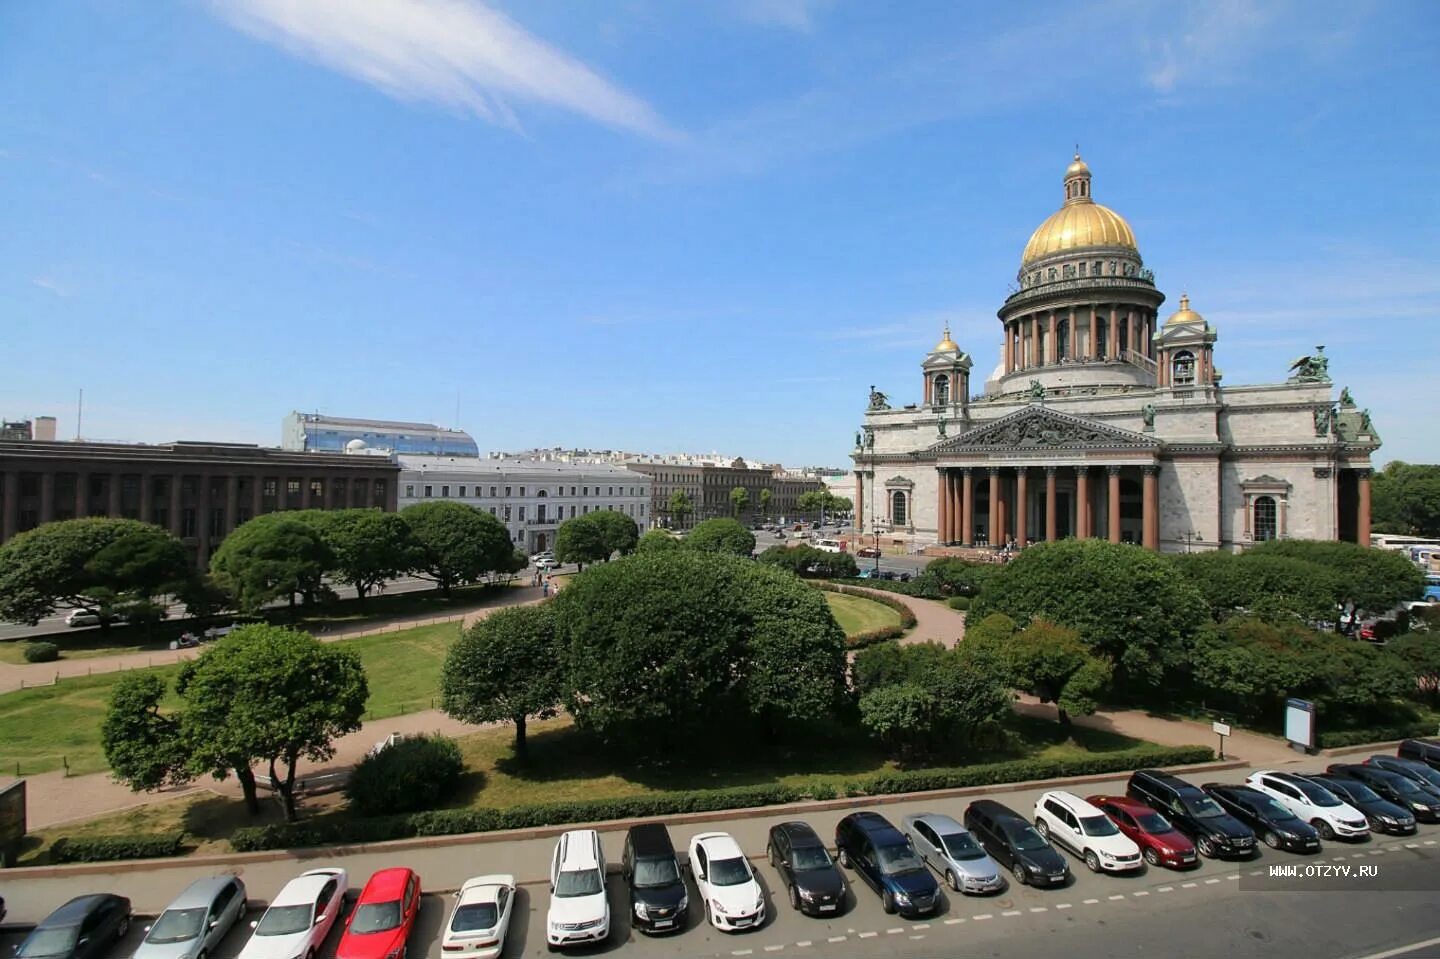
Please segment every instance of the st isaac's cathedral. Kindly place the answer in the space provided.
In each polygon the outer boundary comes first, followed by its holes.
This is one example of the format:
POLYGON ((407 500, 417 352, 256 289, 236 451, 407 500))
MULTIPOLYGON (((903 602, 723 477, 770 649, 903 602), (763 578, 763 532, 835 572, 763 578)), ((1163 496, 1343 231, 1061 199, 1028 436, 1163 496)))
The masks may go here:
POLYGON ((920 402, 899 405, 874 388, 855 447, 857 531, 892 534, 914 545, 997 546, 1075 537, 1098 537, 1159 550, 1238 549, 1269 538, 1340 539, 1370 543, 1370 456, 1381 438, 1345 389, 1335 398, 1322 345, 1293 363, 1283 381, 1256 385, 1224 385, 1216 354, 1218 332, 1182 295, 1178 310, 1162 317, 1164 299, 1125 219, 1092 197, 1090 170, 1077 153, 1064 175, 1064 204, 1035 230, 1022 255, 1017 288, 997 311, 1002 328, 999 361, 980 393, 971 395, 972 357, 946 333, 922 362, 920 402))

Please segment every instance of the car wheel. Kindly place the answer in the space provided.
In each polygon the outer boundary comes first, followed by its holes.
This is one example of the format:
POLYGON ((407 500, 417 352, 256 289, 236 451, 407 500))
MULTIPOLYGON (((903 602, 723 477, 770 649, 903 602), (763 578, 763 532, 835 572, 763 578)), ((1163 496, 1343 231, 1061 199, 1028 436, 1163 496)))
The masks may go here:
POLYGON ((1023 886, 1028 884, 1028 878, 1027 873, 1023 865, 1018 862, 1011 865, 1012 874, 1018 883, 1023 886))
POLYGON ((1206 858, 1215 858, 1216 852, 1214 845, 1211 839, 1207 837, 1202 837, 1197 842, 1197 847, 1202 856, 1206 858))
POLYGON ((1037 830, 1042 837, 1048 841, 1049 837, 1049 828, 1047 823, 1042 819, 1037 819, 1035 824, 1037 830))
POLYGON ((841 848, 838 852, 839 863, 846 869, 854 869, 847 851, 841 848))
POLYGON ((1263 842, 1272 849, 1279 847, 1279 838, 1277 834, 1270 830, 1266 830, 1262 835, 1263 842))
POLYGON ((896 910, 896 906, 893 895, 887 889, 882 896, 882 909, 887 915, 894 914, 896 910))
POLYGON ((1091 872, 1098 873, 1101 869, 1100 861, 1096 853, 1092 850, 1087 850, 1084 855, 1084 860, 1087 867, 1091 872))
POLYGON ((1159 866, 1159 857, 1157 852, 1151 848, 1144 849, 1144 858, 1148 865, 1155 866, 1159 866))
POLYGON ((767 844, 767 857, 769 862, 772 867, 776 867, 777 864, 776 857, 773 846, 767 844))
POLYGON ((130 921, 129 916, 122 918, 117 927, 116 939, 123 939, 128 932, 130 921))
POLYGON ((707 923, 714 927, 714 923, 711 908, 708 901, 705 906, 705 917, 707 923))
POLYGON ((945 876, 947 884, 952 891, 959 892, 960 890, 960 886, 957 878, 953 870, 947 870, 945 876))
POLYGON ((800 900, 797 887, 793 885, 789 889, 789 898, 792 909, 799 911, 801 907, 800 900))
POLYGON ((1317 819, 1311 823, 1319 832, 1322 839, 1328 841, 1333 841, 1336 837, 1335 832, 1328 822, 1322 819, 1317 819))

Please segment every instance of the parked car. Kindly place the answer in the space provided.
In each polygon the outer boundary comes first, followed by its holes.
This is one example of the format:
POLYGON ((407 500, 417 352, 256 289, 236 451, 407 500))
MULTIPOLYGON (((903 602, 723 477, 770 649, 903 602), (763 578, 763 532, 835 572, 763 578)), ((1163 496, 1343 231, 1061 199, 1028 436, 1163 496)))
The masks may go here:
MULTIPOLYGON (((67 627, 80 627, 101 625, 101 618, 98 614, 84 609, 76 608, 70 610, 65 617, 64 621, 67 627)), ((128 621, 122 614, 110 617, 110 625, 125 625, 128 621)))
POLYGON ((557 561, 552 557, 538 557, 533 560, 533 564, 538 570, 545 571, 549 571, 559 567, 557 561))
POLYGON ((131 917, 130 899, 110 894, 92 894, 73 898, 54 910, 31 931, 15 951, 17 959, 102 959, 128 931, 131 917))
POLYGON ((773 826, 768 833, 767 856, 787 890, 792 908, 806 915, 826 915, 840 912, 844 902, 845 883, 822 840, 808 824, 802 821, 792 821, 773 826))
POLYGON ((1249 786, 1209 783, 1202 788, 1233 816, 1251 827, 1268 847, 1303 853, 1319 852, 1321 848, 1320 835, 1316 828, 1296 815, 1292 810, 1265 793, 1249 786))
POLYGON ((1325 840, 1340 839, 1358 840, 1368 838, 1370 833, 1368 823, 1364 815, 1327 790, 1294 774, 1264 770, 1249 775, 1245 783, 1270 796, 1304 820, 1312 824, 1325 840))
POLYGON ((202 959, 212 954, 215 948, 245 912, 247 904, 245 886, 237 876, 217 876, 197 880, 184 889, 146 929, 146 935, 133 955, 133 959, 202 959))
POLYGON ((728 833, 708 832, 695 835, 689 842, 689 863, 710 924, 719 931, 728 932, 759 928, 765 922, 766 910, 764 894, 749 862, 734 839, 728 833))
POLYGON ((1440 794, 1420 783, 1401 774, 1375 766, 1359 764, 1332 764, 1325 769, 1328 775, 1352 778, 1364 783, 1383 798, 1410 811, 1419 822, 1440 822, 1440 794))
POLYGON ((1322 774, 1304 776, 1308 780, 1329 790, 1365 815, 1373 831, 1400 835, 1413 834, 1417 828, 1415 817, 1406 809, 1383 798, 1368 786, 1356 779, 1322 774))
POLYGON ((1364 761, 1364 765, 1370 765, 1406 776, 1440 794, 1440 771, 1418 760, 1406 758, 1375 755, 1364 761))
POLYGON ((1080 797, 1062 790, 1043 792, 1034 806, 1034 820, 1037 831, 1049 841, 1081 857, 1091 872, 1125 872, 1143 868, 1143 862, 1138 844, 1123 834, 1103 812, 1080 797))
POLYGON ((455 905, 445 926, 442 938, 442 955, 448 959, 499 959, 504 947, 512 912, 516 886, 514 875, 499 874, 468 878, 455 894, 455 905))
POLYGON ((1256 837, 1250 828, 1229 814, 1199 788, 1171 774, 1158 770, 1138 770, 1132 774, 1127 784, 1126 795, 1164 814, 1177 829, 1192 839, 1201 855, 1207 858, 1226 857, 1249 857, 1256 849, 1256 837))
POLYGON ((1421 762, 1433 769, 1440 770, 1440 741, 1434 740, 1408 739, 1401 742, 1397 750, 1397 757, 1421 762))
POLYGON ((1150 807, 1129 798, 1118 796, 1092 795, 1086 800, 1107 815, 1120 831, 1138 845, 1145 860, 1149 865, 1177 869, 1193 868, 1198 865, 1199 859, 1194 845, 1189 838, 1179 831, 1162 815, 1150 807))
POLYGON ((605 882, 606 866, 598 831, 593 830, 570 830, 561 835, 553 853, 550 871, 550 887, 551 897, 547 919, 547 946, 552 951, 561 947, 602 942, 609 936, 610 916, 605 882))
POLYGON ((934 911, 941 903, 939 886, 905 835, 879 813, 864 811, 845 816, 836 827, 836 849, 841 865, 853 870, 881 896, 882 907, 887 914, 899 913, 906 916, 922 915, 934 911))
POLYGON ((900 827, 922 859, 941 876, 952 891, 968 894, 986 894, 1003 890, 1006 884, 1000 873, 1000 867, 979 842, 963 825, 948 815, 928 813, 904 816, 900 827))
POLYGON ((855 555, 860 558, 879 558, 881 555, 881 551, 878 547, 868 546, 857 549, 855 555))
POLYGON ((348 889, 348 872, 339 868, 320 868, 307 871, 287 883, 273 899, 259 920, 251 923, 254 932, 239 954, 239 959, 315 959, 343 909, 343 901, 348 889))
POLYGON ((367 882, 350 914, 335 953, 336 959, 401 959, 405 954, 408 940, 419 911, 421 892, 419 876, 407 867, 395 867, 376 871, 367 882))
POLYGON ((688 895, 668 830, 662 823, 647 823, 632 827, 628 830, 622 855, 622 876, 628 886, 633 926, 644 932, 676 931, 684 928, 688 904, 688 895))
POLYGON ((1049 886, 1063 885, 1071 878, 1068 863, 1020 814, 993 800, 979 800, 970 804, 964 815, 964 825, 1000 865, 1007 867, 1021 885, 1049 886))

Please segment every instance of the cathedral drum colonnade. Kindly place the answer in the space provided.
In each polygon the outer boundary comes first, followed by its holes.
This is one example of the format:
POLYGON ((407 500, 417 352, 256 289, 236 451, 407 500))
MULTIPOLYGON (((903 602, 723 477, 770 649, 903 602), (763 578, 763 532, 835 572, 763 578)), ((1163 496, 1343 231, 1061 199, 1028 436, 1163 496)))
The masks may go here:
POLYGON ((951 337, 950 328, 922 363, 921 401, 898 408, 873 387, 855 449, 857 526, 862 532, 885 531, 924 544, 987 546, 1092 537, 1159 550, 1233 548, 1273 538, 1345 539, 1369 544, 1369 458, 1381 442, 1367 412, 1358 409, 1347 388, 1335 399, 1323 345, 1295 361, 1278 383, 1225 386, 1214 357, 1218 332, 1181 296, 1179 309, 1161 320, 1165 297, 1144 265, 1133 230, 1120 215, 1093 200, 1091 171, 1077 153, 1064 175, 1064 204, 1035 230, 1022 255, 1016 288, 1000 307, 1001 339, 997 365, 978 395, 970 395, 971 357, 951 337))

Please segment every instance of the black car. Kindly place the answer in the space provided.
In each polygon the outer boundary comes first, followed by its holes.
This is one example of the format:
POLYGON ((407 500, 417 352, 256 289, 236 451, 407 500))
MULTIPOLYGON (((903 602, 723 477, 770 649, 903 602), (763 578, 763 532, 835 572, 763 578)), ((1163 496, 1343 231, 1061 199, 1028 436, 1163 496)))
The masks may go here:
POLYGON ((1320 838, 1317 830, 1271 797, 1249 786, 1210 783, 1203 786, 1203 790, 1230 814, 1253 829, 1267 845, 1273 848, 1296 852, 1318 852, 1321 848, 1320 838))
POLYGON ((820 838, 806 822, 794 821, 776 825, 770 829, 767 845, 768 859, 789 891, 790 905, 806 915, 833 915, 842 911, 845 889, 843 879, 820 838))
POLYGON ((1402 757, 1375 755, 1364 761, 1364 765, 1376 766, 1385 770, 1398 773, 1418 782, 1440 794, 1440 771, 1420 761, 1402 757))
POLYGON ((1356 779, 1368 786, 1383 798, 1410 811, 1419 822, 1440 822, 1440 795, 1426 786, 1399 773, 1373 766, 1357 764, 1331 764, 1326 770, 1329 775, 1356 779))
POLYGON ((997 863, 1008 868, 1018 883, 1039 886, 1063 886, 1070 878, 1069 866, 1065 858, 1044 839, 1022 815, 994 800, 979 800, 970 804, 964 815, 964 824, 997 863))
POLYGON ((1423 763, 1433 769, 1440 770, 1440 741, 1432 740, 1408 739, 1401 742, 1396 752, 1399 757, 1423 763))
POLYGON ((1405 808, 1383 798, 1367 785, 1357 779, 1326 775, 1309 775, 1304 778, 1327 789, 1365 815, 1373 831, 1402 835, 1414 833, 1417 827, 1415 817, 1405 808))
POLYGON ((1127 796, 1147 805, 1166 816, 1176 828, 1194 841, 1200 853, 1207 858, 1225 857, 1238 858, 1251 856, 1256 848, 1256 836, 1250 828, 1230 814, 1199 788, 1177 777, 1159 770, 1138 770, 1132 774, 1127 786, 1127 796))
POLYGON ((880 895, 885 912, 913 916, 933 912, 941 903, 939 886, 904 834, 878 813, 865 811, 853 813, 842 819, 836 828, 836 847, 841 864, 854 871, 880 895))
POLYGON ((124 937, 130 925, 131 903, 127 898, 108 894, 78 896, 59 907, 37 925, 15 952, 18 959, 102 959, 116 942, 124 937))
POLYGON ((662 823, 647 823, 631 827, 627 833, 622 860, 622 875, 629 889, 632 919, 635 927, 645 932, 665 932, 683 929, 688 903, 686 888, 667 829, 662 823))

